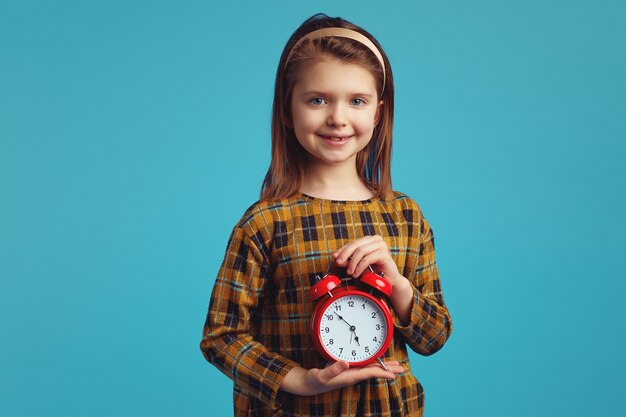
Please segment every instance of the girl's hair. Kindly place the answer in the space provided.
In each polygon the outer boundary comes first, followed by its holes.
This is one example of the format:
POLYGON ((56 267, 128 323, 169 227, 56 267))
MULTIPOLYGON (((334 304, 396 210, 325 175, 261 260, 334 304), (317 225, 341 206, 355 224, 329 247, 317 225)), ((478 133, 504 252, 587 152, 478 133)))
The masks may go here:
POLYGON ((391 160, 394 95, 394 86, 392 73, 387 56, 374 37, 363 29, 339 17, 332 18, 322 14, 318 14, 306 20, 292 35, 283 50, 278 66, 275 85, 272 120, 272 140, 271 163, 261 188, 261 200, 275 200, 289 197, 298 192, 304 176, 304 169, 307 159, 307 152, 296 139, 291 118, 291 102, 293 89, 299 74, 325 57, 332 57, 347 63, 360 65, 370 71, 374 77, 378 94, 378 99, 383 101, 382 112, 371 139, 367 146, 357 154, 356 166, 359 177, 380 198, 390 198, 392 190, 390 170, 391 160), (371 40, 381 53, 385 65, 382 69, 379 60, 369 48, 357 41, 342 37, 327 37, 311 40, 304 40, 291 52, 292 47, 306 34, 322 28, 345 28, 359 32, 371 40))

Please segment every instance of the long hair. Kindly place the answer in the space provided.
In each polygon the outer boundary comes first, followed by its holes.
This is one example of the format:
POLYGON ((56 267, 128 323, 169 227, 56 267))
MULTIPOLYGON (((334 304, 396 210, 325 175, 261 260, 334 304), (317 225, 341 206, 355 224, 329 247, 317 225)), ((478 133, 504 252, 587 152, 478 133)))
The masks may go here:
POLYGON ((387 56, 374 37, 363 29, 341 18, 332 18, 322 14, 318 14, 308 19, 292 34, 283 51, 278 66, 275 84, 271 131, 272 139, 271 162, 261 188, 261 200, 275 200, 287 198, 297 193, 303 180, 307 158, 307 152, 299 143, 294 132, 291 116, 291 100, 294 86, 300 73, 325 57, 334 57, 346 63, 359 65, 371 72, 374 77, 378 94, 378 99, 383 101, 381 115, 368 145, 357 154, 356 163, 357 172, 360 178, 378 197, 389 198, 392 191, 390 167, 391 163, 392 137, 394 102, 394 87, 392 71, 387 56), (358 41, 341 37, 330 37, 302 41, 292 53, 288 63, 286 61, 294 44, 301 38, 312 31, 329 27, 335 27, 351 29, 363 34, 373 42, 381 53, 385 65, 384 72, 378 60, 372 51, 358 41))

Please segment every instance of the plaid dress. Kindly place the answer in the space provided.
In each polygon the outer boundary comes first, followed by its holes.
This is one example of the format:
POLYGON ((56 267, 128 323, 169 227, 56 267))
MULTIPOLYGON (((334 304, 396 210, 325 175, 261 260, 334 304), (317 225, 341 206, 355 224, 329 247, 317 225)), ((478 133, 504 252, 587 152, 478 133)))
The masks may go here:
POLYGON ((385 200, 377 198, 361 201, 338 201, 316 198, 301 194, 279 201, 256 203, 248 209, 233 230, 213 290, 200 346, 205 358, 234 382, 234 416, 356 416, 361 417, 422 416, 424 399, 422 387, 411 371, 406 346, 423 355, 433 354, 443 346, 451 332, 451 320, 443 298, 435 260, 433 235, 417 204, 404 194, 395 191, 393 199, 385 200), (309 298, 309 290, 317 275, 323 276, 335 250, 352 241, 370 235, 383 236, 400 273, 410 281, 414 294, 410 323, 403 327, 393 312, 394 338, 383 360, 397 360, 408 370, 394 380, 370 379, 351 386, 310 397, 297 396, 278 390, 282 379, 294 367, 323 368, 327 362, 314 348, 309 329, 309 322, 314 305, 309 298))

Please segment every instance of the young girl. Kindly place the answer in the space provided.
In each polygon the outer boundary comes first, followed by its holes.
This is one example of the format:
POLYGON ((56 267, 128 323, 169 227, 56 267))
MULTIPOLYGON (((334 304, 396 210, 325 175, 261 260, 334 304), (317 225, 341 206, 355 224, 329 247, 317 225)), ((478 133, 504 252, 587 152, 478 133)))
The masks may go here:
POLYGON ((235 416, 420 416, 423 412, 423 390, 410 369, 406 345, 421 355, 431 355, 442 347, 451 333, 451 319, 444 303, 435 260, 433 234, 417 204, 409 196, 392 190, 390 174, 394 88, 390 63, 377 41, 366 31, 340 18, 317 15, 304 22, 290 38, 282 54, 277 72, 272 119, 272 159, 262 187, 260 200, 249 208, 234 228, 213 291, 200 348, 208 361, 233 380, 235 416), (390 301, 395 329, 393 340, 384 358, 385 369, 377 364, 356 368, 341 360, 329 366, 313 345, 309 328, 314 305, 309 296, 310 288, 332 263, 345 271, 345 276, 357 278, 369 268, 382 274, 392 287, 390 301))

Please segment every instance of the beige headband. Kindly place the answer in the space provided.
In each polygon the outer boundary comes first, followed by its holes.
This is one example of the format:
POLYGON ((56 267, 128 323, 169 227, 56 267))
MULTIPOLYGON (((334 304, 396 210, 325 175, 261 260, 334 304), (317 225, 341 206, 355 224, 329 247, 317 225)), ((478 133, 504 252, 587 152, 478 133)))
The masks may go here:
POLYGON ((285 62, 285 67, 289 62, 292 55, 299 45, 306 39, 318 39, 326 37, 342 37, 352 39, 362 44, 372 51, 379 61, 383 72, 383 92, 386 79, 386 73, 384 61, 381 53, 374 43, 364 35, 354 30, 343 28, 331 27, 333 28, 325 28, 312 31, 301 38, 294 44, 289 53, 285 62))

